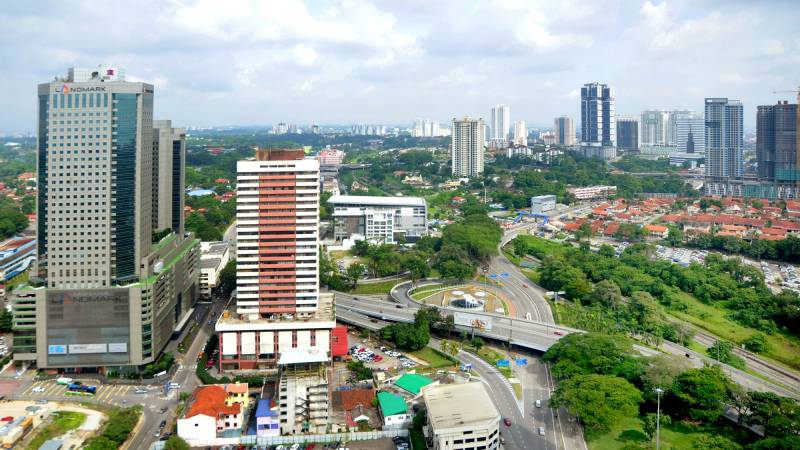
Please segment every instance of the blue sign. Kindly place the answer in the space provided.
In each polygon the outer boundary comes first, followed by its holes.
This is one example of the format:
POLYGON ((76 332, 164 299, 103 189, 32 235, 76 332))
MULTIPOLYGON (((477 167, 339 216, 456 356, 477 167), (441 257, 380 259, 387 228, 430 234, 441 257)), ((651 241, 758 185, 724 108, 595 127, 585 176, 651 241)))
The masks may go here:
POLYGON ((503 272, 501 275, 502 277, 507 278, 510 276, 508 272, 503 272))
POLYGON ((496 364, 498 368, 499 367, 509 367, 510 365, 510 361, 508 360, 502 359, 504 360, 498 360, 496 364))
POLYGON ((518 358, 516 359, 515 360, 516 364, 520 366, 527 366, 528 362, 527 358, 518 358))
POLYGON ((461 371, 468 371, 472 369, 472 364, 470 363, 466 363, 461 365, 461 371))
POLYGON ((67 354, 67 346, 65 345, 48 345, 48 354, 67 354))
POLYGON ((498 275, 496 274, 491 274, 490 273, 489 278, 493 279, 497 279, 498 277, 498 275))

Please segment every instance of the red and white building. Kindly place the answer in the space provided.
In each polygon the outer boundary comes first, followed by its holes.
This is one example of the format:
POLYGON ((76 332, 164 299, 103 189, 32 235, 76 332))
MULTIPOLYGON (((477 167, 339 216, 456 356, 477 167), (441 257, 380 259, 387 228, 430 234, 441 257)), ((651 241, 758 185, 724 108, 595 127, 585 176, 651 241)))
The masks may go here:
POLYGON ((319 160, 305 158, 303 150, 259 150, 254 160, 239 161, 237 167, 237 291, 235 311, 226 311, 215 327, 220 339, 220 370, 254 370, 270 368, 284 364, 324 363, 330 361, 331 331, 335 325, 332 295, 319 295, 319 160))

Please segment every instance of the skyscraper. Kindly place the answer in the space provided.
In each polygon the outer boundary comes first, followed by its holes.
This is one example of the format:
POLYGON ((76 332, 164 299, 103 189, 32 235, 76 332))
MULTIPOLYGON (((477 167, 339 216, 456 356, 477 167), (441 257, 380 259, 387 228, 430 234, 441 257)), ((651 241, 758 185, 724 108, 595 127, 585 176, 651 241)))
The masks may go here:
POLYGON ((170 229, 179 234, 184 232, 184 176, 173 176, 185 172, 186 146, 186 131, 182 128, 173 128, 170 120, 153 120, 153 164, 152 203, 153 232, 170 229))
POLYGON ((743 105, 737 100, 730 100, 726 98, 705 98, 705 147, 706 159, 705 163, 706 179, 706 193, 710 195, 736 195, 736 189, 730 184, 731 178, 740 178, 743 173, 743 105))
POLYGON ((615 101, 613 88, 605 84, 589 83, 583 86, 581 90, 581 118, 582 144, 591 146, 595 145, 612 147, 616 146, 615 101))
POLYGON ((525 121, 516 121, 514 129, 514 144, 518 145, 527 146, 527 129, 525 121))
POLYGON ((452 124, 451 150, 452 154, 452 172, 453 176, 465 176, 472 177, 480 175, 484 169, 485 128, 483 119, 473 119, 466 117, 462 119, 453 119, 452 124))
POLYGON ((491 121, 490 125, 491 129, 491 140, 498 141, 505 141, 509 139, 511 123, 510 118, 510 106, 499 104, 492 107, 491 112, 491 121))
POLYGON ((667 112, 667 119, 665 127, 666 129, 665 144, 671 146, 677 146, 677 120, 679 116, 689 114, 694 111, 688 110, 672 110, 667 112))
POLYGON ((642 112, 641 117, 641 141, 642 145, 667 145, 668 125, 669 114, 666 111, 656 110, 647 110, 642 112))
POLYGON ((73 68, 66 77, 38 85, 38 133, 37 266, 31 277, 31 286, 18 289, 12 301, 15 325, 15 360, 36 361, 38 368, 121 367, 127 371, 156 360, 178 325, 185 322, 197 297, 199 241, 183 234, 183 143, 167 122, 157 122, 168 138, 154 137, 152 84, 124 81, 124 71, 107 65, 91 68, 73 68), (155 226, 163 225, 169 232, 154 239, 155 226), (156 217, 156 205, 169 213, 156 217), (171 195, 176 187, 180 198, 171 195))
POLYGON ((255 159, 237 162, 237 293, 235 309, 222 317, 216 325, 222 351, 220 370, 246 370, 312 362, 322 362, 330 360, 330 333, 335 324, 332 307, 332 296, 319 294, 319 161, 314 158, 305 159, 303 149, 276 149, 272 150, 257 150, 255 159))
POLYGON ((561 116, 554 119, 555 144, 558 145, 570 146, 575 144, 575 127, 572 118, 565 116, 561 116))
POLYGON ((673 124, 675 140, 674 144, 680 152, 693 153, 705 153, 705 141, 704 137, 705 129, 705 121, 703 115, 689 111, 677 113, 674 117, 673 124))
POLYGON ((617 148, 626 152, 639 152, 639 147, 638 139, 639 133, 638 128, 639 122, 637 118, 631 117, 617 117, 616 121, 617 131, 617 148))
POLYGON ((756 149, 758 165, 758 175, 761 180, 780 183, 788 183, 794 185, 800 180, 800 167, 797 156, 798 147, 797 136, 798 105, 784 101, 775 105, 763 106, 758 106, 757 113, 757 140, 756 149))

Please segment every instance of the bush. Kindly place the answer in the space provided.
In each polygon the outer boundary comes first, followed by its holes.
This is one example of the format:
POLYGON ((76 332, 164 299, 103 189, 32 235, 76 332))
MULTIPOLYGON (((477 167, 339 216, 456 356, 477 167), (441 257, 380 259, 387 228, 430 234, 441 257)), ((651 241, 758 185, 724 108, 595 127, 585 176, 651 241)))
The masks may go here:
POLYGON ((100 435, 89 439, 84 447, 87 450, 100 450, 117 449, 127 440, 138 421, 141 413, 141 408, 137 406, 123 409, 115 409, 109 415, 109 419, 100 435))
POLYGON ((172 366, 174 362, 174 354, 167 352, 160 355, 158 359, 153 363, 146 365, 145 369, 142 373, 142 378, 152 378, 156 374, 164 371, 168 371, 172 366))

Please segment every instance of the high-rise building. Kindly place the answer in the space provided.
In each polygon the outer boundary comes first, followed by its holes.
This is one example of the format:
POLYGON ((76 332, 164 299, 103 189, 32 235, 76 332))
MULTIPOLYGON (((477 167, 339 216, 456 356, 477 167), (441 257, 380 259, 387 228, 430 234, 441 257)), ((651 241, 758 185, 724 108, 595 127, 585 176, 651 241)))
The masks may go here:
POLYGON ((180 235, 184 230, 184 193, 185 189, 183 176, 173 176, 185 172, 186 149, 186 131, 182 128, 173 128, 170 120, 153 120, 153 165, 152 204, 153 231, 162 231, 169 228, 180 235))
POLYGON ((278 135, 287 134, 289 131, 289 127, 286 123, 282 122, 275 125, 273 127, 273 133, 278 135))
POLYGON ((642 145, 667 145, 669 113, 661 110, 647 110, 642 112, 640 125, 641 131, 641 141, 642 145))
POLYGON ((313 134, 317 135, 321 134, 321 129, 319 125, 317 124, 312 124, 311 129, 311 134, 313 134))
POLYGON ((491 140, 498 141, 505 141, 509 139, 511 123, 510 118, 510 106, 499 104, 491 107, 491 121, 490 125, 491 129, 491 140))
POLYGON ((483 173, 484 167, 485 128, 483 119, 474 119, 466 117, 462 119, 453 119, 452 124, 451 150, 452 162, 452 172, 453 176, 465 176, 470 177, 477 176, 483 173))
POLYGON ((687 112, 680 112, 675 115, 673 119, 673 132, 675 139, 674 144, 677 148, 679 152, 692 153, 705 153, 705 122, 703 114, 696 113, 689 111, 687 112))
POLYGON ((616 146, 615 101, 613 88, 605 84, 589 83, 583 86, 581 90, 581 137, 583 145, 607 146, 612 147, 616 146))
POLYGON ((335 324, 331 295, 319 294, 319 201, 320 165, 316 158, 305 158, 303 149, 257 150, 255 159, 237 162, 237 293, 235 310, 226 312, 216 325, 221 349, 220 370, 249 370, 289 364, 322 363, 330 360, 330 333, 335 324))
POLYGON ((183 137, 169 122, 155 121, 159 129, 154 133, 153 108, 154 88, 150 84, 124 81, 124 71, 106 65, 93 68, 71 68, 68 76, 38 85, 38 136, 37 263, 29 286, 18 288, 12 301, 15 327, 14 344, 16 361, 35 361, 39 368, 92 368, 128 371, 156 360, 174 332, 186 323, 198 295, 199 241, 183 233, 183 137), (169 232, 153 234, 160 225, 169 232))
POLYGON ((527 145, 527 129, 525 121, 516 121, 514 128, 514 144, 523 146, 527 145))
POLYGON ((438 121, 431 120, 427 119, 416 119, 414 128, 412 131, 412 135, 416 137, 437 137, 441 135, 440 126, 438 121))
POLYGON ((637 118, 629 117, 617 117, 616 121, 617 133, 617 148, 626 152, 638 152, 639 148, 638 138, 639 134, 638 128, 639 122, 637 118))
POLYGON ((555 118, 554 124, 555 144, 560 145, 569 146, 575 144, 575 127, 572 118, 565 116, 562 116, 555 118))
POLYGON ((756 148, 758 167, 758 176, 763 181, 794 184, 800 181, 800 161, 797 154, 798 150, 797 134, 798 106, 784 101, 775 105, 763 106, 758 106, 757 115, 757 141, 756 148))
POLYGON ((707 194, 724 196, 731 195, 739 195, 731 183, 732 179, 741 178, 743 173, 743 107, 740 101, 723 98, 705 98, 705 171, 706 179, 705 186, 707 194))
POLYGON ((688 110, 672 110, 667 112, 666 131, 665 141, 665 145, 670 146, 677 146, 677 118, 682 115, 690 114, 694 111, 688 110))

